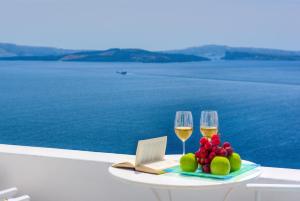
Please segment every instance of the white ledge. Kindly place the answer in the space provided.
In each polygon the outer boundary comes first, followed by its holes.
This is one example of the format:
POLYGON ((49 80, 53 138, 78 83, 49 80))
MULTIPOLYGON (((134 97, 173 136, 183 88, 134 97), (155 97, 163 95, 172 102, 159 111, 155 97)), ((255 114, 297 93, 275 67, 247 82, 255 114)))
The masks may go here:
MULTIPOLYGON (((0 153, 5 154, 25 155, 32 156, 45 157, 65 159, 79 160, 88 161, 102 162, 109 163, 114 163, 124 161, 134 157, 133 155, 111 153, 95 152, 86 151, 70 150, 51 148, 46 148, 26 146, 0 144, 0 153)), ((262 179, 279 180, 285 182, 300 183, 300 169, 277 168, 271 167, 263 167, 263 172, 260 178, 262 179)), ((168 155, 168 157, 174 158, 177 155, 168 155)))
POLYGON ((120 161, 121 160, 127 160, 135 156, 131 155, 123 154, 108 153, 100 152, 82 151, 74 150, 62 149, 52 148, 36 147, 26 146, 12 145, 0 144, 0 153, 4 153, 21 155, 36 156, 43 157, 58 158, 67 159, 80 160, 93 161, 100 162, 115 163, 120 161))
POLYGON ((255 190, 264 191, 268 190, 269 191, 287 191, 292 192, 290 191, 295 191, 299 192, 300 190, 300 185, 298 184, 255 184, 249 183, 251 184, 247 184, 247 188, 249 188, 255 190))

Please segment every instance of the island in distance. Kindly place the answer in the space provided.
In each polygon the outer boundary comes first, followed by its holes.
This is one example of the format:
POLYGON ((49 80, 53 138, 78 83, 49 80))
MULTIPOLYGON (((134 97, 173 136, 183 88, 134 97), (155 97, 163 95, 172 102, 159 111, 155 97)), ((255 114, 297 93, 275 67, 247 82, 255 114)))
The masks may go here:
POLYGON ((290 51, 273 49, 257 48, 233 47, 217 45, 210 45, 188 48, 179 50, 161 51, 149 51, 141 49, 122 49, 116 48, 105 50, 73 50, 45 47, 24 46, 6 43, 0 43, 0 60, 44 61, 59 61, 90 62, 132 62, 155 63, 186 62, 193 62, 215 60, 292 60, 290 61, 300 60, 300 51, 290 51))
POLYGON ((300 51, 291 51, 275 49, 263 48, 241 47, 233 47, 221 45, 204 45, 204 46, 185 48, 187 49, 171 50, 165 52, 170 53, 174 53, 192 55, 204 57, 208 58, 211 60, 274 60, 293 61, 300 60, 300 51))
POLYGON ((148 51, 140 49, 123 49, 113 48, 115 49, 110 49, 102 51, 88 51, 75 53, 63 56, 59 60, 66 61, 83 61, 106 62, 133 62, 156 63, 180 62, 202 61, 206 61, 210 59, 204 57, 192 55, 179 54, 177 53, 174 54, 159 52, 148 51))
POLYGON ((72 50, 53 48, 43 47, 21 46, 13 44, 0 43, 0 60, 23 60, 31 61, 29 60, 50 61, 59 61, 94 62, 133 62, 156 63, 183 62, 202 61, 206 61, 210 59, 203 57, 194 55, 190 55, 175 53, 170 53, 149 51, 140 49, 119 49, 117 48, 105 50, 72 50))

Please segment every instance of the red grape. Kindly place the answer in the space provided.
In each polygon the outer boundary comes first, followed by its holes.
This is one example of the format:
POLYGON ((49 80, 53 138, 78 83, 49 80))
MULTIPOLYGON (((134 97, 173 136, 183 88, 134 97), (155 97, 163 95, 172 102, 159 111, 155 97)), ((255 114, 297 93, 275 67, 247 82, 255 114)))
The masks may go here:
POLYGON ((207 138, 203 137, 200 139, 200 145, 204 145, 208 142, 209 142, 207 138))
POLYGON ((200 156, 200 151, 199 149, 196 153, 195 151, 195 155, 198 159, 200 156))
POLYGON ((224 142, 223 144, 223 148, 226 148, 231 146, 229 142, 224 142))
POLYGON ((211 152, 216 152, 218 148, 218 146, 212 146, 211 152))
POLYGON ((211 138, 211 140, 216 140, 220 141, 220 138, 218 134, 213 134, 211 138))
POLYGON ((206 173, 210 173, 210 165, 208 164, 206 164, 202 166, 202 171, 206 173))
POLYGON ((198 162, 200 165, 204 165, 205 163, 205 159, 204 158, 200 158, 199 160, 198 158, 198 162))
POLYGON ((205 164, 210 164, 210 162, 209 158, 205 158, 205 164))
POLYGON ((225 149, 227 152, 228 156, 232 155, 233 151, 232 147, 226 147, 225 149))
POLYGON ((221 148, 219 155, 222 156, 227 156, 227 151, 223 148, 221 148))
POLYGON ((215 152, 211 152, 209 155, 209 159, 212 160, 216 155, 216 153, 215 152))
POLYGON ((212 140, 211 143, 212 141, 212 145, 218 146, 220 144, 220 140, 212 140))
POLYGON ((207 142, 204 146, 206 150, 210 150, 212 146, 213 145, 209 142, 207 142))

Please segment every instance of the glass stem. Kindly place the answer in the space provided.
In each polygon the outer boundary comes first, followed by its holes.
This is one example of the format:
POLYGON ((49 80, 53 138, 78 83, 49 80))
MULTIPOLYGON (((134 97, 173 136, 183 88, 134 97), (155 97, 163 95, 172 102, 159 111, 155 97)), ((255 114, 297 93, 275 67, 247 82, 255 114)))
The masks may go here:
POLYGON ((185 141, 183 141, 183 155, 185 155, 185 141))

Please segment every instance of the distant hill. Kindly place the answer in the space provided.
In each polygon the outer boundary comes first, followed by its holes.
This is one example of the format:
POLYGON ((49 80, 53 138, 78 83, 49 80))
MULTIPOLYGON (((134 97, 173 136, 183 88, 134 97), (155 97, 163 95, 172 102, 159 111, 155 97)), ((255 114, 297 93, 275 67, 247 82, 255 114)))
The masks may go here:
POLYGON ((209 58, 212 60, 300 60, 300 51, 290 51, 274 49, 260 48, 237 47, 232 47, 220 45, 206 45, 204 46, 194 47, 178 50, 164 51, 170 53, 178 53, 182 54, 200 56, 209 58))
POLYGON ((271 53, 271 54, 252 52, 245 52, 239 51, 241 52, 235 51, 226 51, 224 57, 223 57, 220 59, 227 60, 284 60, 295 61, 300 60, 300 53, 299 55, 295 54, 296 55, 288 54, 277 54, 271 53))
POLYGON ((13 44, 7 43, 0 43, 0 58, 3 57, 36 57, 53 56, 57 56, 66 54, 70 54, 76 52, 78 52, 78 50, 71 50, 55 48, 45 47, 40 47, 26 46, 13 44))
POLYGON ((156 52, 148 51, 140 49, 120 49, 114 48, 116 49, 110 49, 102 51, 94 51, 80 52, 72 54, 66 55, 59 60, 66 61, 87 61, 110 62, 115 62, 113 61, 122 62, 138 62, 153 63, 160 62, 158 63, 175 62, 181 62, 200 61, 204 61, 209 60, 206 58, 192 55, 176 54, 172 54, 156 52))
POLYGON ((221 45, 208 45, 197 47, 193 47, 179 50, 161 51, 149 51, 141 49, 119 49, 117 48, 105 50, 88 50, 84 51, 80 50, 74 50, 45 47, 22 46, 8 43, 0 43, 0 60, 24 60, 59 61, 75 61, 98 62, 136 62, 155 63, 178 62, 206 61, 209 60, 289 60, 291 61, 300 60, 300 51, 290 51, 274 49, 239 47, 232 47, 221 45))
POLYGON ((43 47, 19 46, 14 44, 0 43, 0 60, 23 60, 27 61, 31 60, 50 61, 75 61, 98 62, 136 62, 155 63, 178 62, 207 61, 209 59, 202 57, 193 55, 177 54, 173 54, 158 52, 149 51, 140 49, 113 49, 94 51, 69 50, 63 49, 43 47))
POLYGON ((225 53, 228 47, 227 46, 215 45, 204 45, 206 46, 192 47, 183 49, 175 50, 164 51, 164 52, 171 53, 176 53, 189 55, 193 55, 205 57, 209 58, 213 60, 218 60, 225 56, 225 53))

